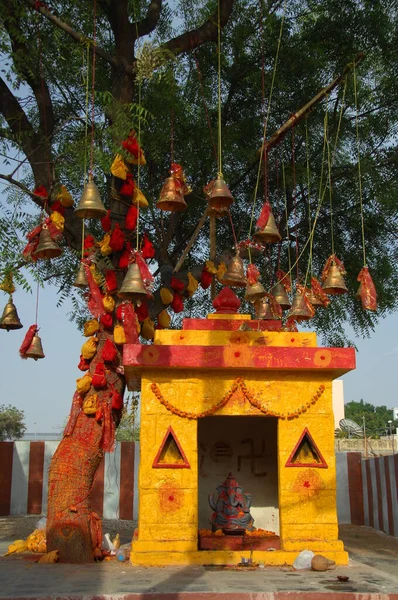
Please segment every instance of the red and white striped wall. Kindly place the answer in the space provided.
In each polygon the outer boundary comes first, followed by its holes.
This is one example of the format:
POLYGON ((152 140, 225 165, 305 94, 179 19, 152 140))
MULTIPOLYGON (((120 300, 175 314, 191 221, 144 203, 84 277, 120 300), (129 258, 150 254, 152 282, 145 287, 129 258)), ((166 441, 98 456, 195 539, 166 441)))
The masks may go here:
MULTIPOLYGON (((53 441, 39 441, 35 442, 21 441, 14 442, 0 442, 0 515, 15 515, 46 514, 47 508, 48 478, 48 470, 51 459, 59 442, 53 441)), ((94 492, 92 496, 92 508, 102 517, 108 519, 124 519, 129 520, 138 518, 138 493, 137 489, 139 457, 139 444, 132 442, 118 442, 114 453, 106 453, 96 475, 94 483, 94 492)))

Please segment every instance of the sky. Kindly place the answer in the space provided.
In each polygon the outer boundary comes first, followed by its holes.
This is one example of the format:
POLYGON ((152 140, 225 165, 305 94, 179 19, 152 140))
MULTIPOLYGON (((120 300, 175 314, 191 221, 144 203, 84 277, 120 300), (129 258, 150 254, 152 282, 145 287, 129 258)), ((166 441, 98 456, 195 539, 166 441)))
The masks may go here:
MULTIPOLYGON (((39 291, 39 327, 45 358, 37 361, 31 359, 23 360, 19 357, 18 349, 29 326, 35 322, 35 294, 29 294, 19 289, 14 293, 14 302, 23 325, 23 329, 8 332, 0 329, 0 360, 2 376, 0 378, 0 404, 11 404, 24 411, 27 431, 33 433, 57 433, 62 429, 68 415, 73 394, 75 390, 75 381, 82 373, 76 368, 79 361, 80 349, 85 339, 73 323, 69 322, 67 314, 71 307, 66 304, 57 309, 57 293, 54 287, 49 286, 39 291)), ((394 313, 380 322, 372 336, 366 339, 356 338, 351 330, 350 334, 358 348, 356 370, 344 376, 345 401, 362 399, 375 405, 385 405, 390 408, 398 405, 398 395, 396 383, 396 373, 398 353, 398 313, 394 313)), ((8 299, 7 295, 0 291, 0 315, 8 299)))

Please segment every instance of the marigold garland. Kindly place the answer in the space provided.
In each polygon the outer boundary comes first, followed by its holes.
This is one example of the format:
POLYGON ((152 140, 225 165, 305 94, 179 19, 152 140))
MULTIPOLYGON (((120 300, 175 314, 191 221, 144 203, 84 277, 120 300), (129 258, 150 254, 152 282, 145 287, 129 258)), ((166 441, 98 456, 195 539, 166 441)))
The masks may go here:
POLYGON ((299 415, 307 411, 310 406, 315 404, 319 399, 325 390, 325 385, 320 385, 316 392, 306 404, 302 404, 295 412, 279 413, 271 410, 267 407, 262 406, 260 402, 256 400, 252 394, 247 388, 243 379, 239 377, 233 384, 230 391, 217 403, 212 407, 206 411, 196 414, 178 409, 173 406, 165 399, 156 383, 151 383, 151 390, 155 396, 163 406, 172 413, 184 418, 193 419, 197 419, 213 415, 217 411, 227 404, 236 391, 240 388, 244 396, 250 404, 268 416, 284 419, 290 419, 299 417, 299 415))

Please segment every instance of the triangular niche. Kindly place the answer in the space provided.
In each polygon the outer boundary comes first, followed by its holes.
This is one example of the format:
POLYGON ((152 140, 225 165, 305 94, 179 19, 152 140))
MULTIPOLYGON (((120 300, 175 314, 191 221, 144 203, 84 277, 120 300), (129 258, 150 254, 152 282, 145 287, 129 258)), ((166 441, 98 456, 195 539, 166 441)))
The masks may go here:
POLYGON ((171 426, 169 426, 157 453, 153 463, 153 468, 190 468, 190 465, 182 448, 171 426))
POLYGON ((327 468, 327 465, 322 455, 312 437, 307 427, 305 428, 291 454, 285 466, 288 467, 310 467, 327 468))

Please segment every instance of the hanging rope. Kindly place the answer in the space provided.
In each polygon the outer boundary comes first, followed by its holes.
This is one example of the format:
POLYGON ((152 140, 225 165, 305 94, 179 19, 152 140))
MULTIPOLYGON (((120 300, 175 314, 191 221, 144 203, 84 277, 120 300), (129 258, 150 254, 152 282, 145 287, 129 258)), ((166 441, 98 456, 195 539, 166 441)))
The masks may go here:
MULTIPOLYGON (((307 187, 308 220, 309 228, 310 236, 311 234, 312 227, 311 210, 311 199, 310 176, 309 149, 308 119, 307 115, 305 119, 306 153, 306 165, 307 187)), ((311 236, 309 251, 309 256, 306 274, 305 277, 304 287, 307 287, 308 275, 312 278, 312 262, 313 240, 314 236, 311 236)))
POLYGON ((332 191, 331 168, 331 156, 329 138, 329 120, 328 111, 329 99, 327 95, 326 99, 325 122, 325 139, 327 150, 328 179, 329 197, 330 222, 331 236, 331 250, 333 255, 335 254, 334 237, 333 212, 333 196, 332 191))
POLYGON ((95 105, 95 79, 96 57, 95 47, 96 45, 96 28, 97 24, 96 13, 96 0, 93 0, 93 40, 92 63, 92 96, 91 100, 92 104, 91 121, 92 119, 91 134, 90 164, 90 171, 91 175, 93 174, 94 152, 94 127, 95 105))
POLYGON ((204 107, 206 118, 210 133, 213 150, 214 155, 216 163, 218 169, 218 158, 217 149, 214 137, 214 134, 209 115, 204 89, 203 82, 202 83, 203 76, 201 72, 198 58, 195 54, 194 58, 198 75, 198 79, 204 107))
POLYGON ((299 275, 298 258, 299 254, 298 233, 298 225, 297 204, 296 185, 297 187, 296 175, 295 152, 295 128, 293 124, 292 131, 292 165, 293 187, 292 193, 293 201, 293 205, 295 225, 295 243, 296 265, 296 285, 299 280, 299 275))
POLYGON ((365 239, 364 222, 363 203, 362 180, 361 172, 360 153, 359 125, 358 120, 358 110, 357 87, 357 83, 355 63, 354 64, 353 73, 355 106, 356 112, 355 116, 356 130, 357 157, 358 171, 359 197, 360 206, 361 226, 362 239, 363 259, 363 266, 366 267, 367 265, 366 256, 365 239))
MULTIPOLYGON (((84 182, 87 175, 87 164, 88 130, 89 106, 89 72, 90 46, 87 42, 86 49, 86 64, 85 61, 85 54, 83 49, 83 65, 82 69, 83 75, 83 83, 85 79, 85 129, 84 152, 84 182)), ((85 224, 84 217, 82 220, 82 239, 81 258, 83 261, 84 255, 85 224)))
MULTIPOLYGON (((138 134, 137 139, 139 148, 141 148, 141 114, 142 84, 142 80, 140 76, 138 83, 138 104, 139 108, 138 115, 138 134)), ((140 250, 139 249, 140 222, 141 213, 139 203, 139 195, 137 192, 136 199, 137 218, 136 229, 136 251, 140 250)), ((136 11, 135 0, 133 3, 133 15, 135 23, 136 29, 136 37, 137 43, 139 39, 138 24, 138 17, 136 11)), ((140 158, 137 165, 137 185, 138 191, 140 188, 140 158)))
MULTIPOLYGON (((292 270, 291 258, 290 243, 290 236, 288 222, 288 218, 287 197, 286 184, 285 171, 285 167, 283 162, 282 165, 282 177, 284 193, 285 201, 285 213, 286 225, 286 229, 288 244, 288 263, 289 269, 288 273, 290 281, 290 285, 292 288, 292 280, 291 276, 292 270)), ((298 258, 297 261, 298 263, 298 258)))
POLYGON ((221 127, 222 129, 221 108, 221 33, 220 0, 218 0, 218 43, 217 47, 218 57, 218 178, 223 178, 222 167, 222 134, 221 127))

